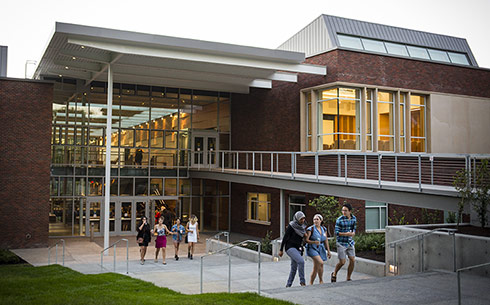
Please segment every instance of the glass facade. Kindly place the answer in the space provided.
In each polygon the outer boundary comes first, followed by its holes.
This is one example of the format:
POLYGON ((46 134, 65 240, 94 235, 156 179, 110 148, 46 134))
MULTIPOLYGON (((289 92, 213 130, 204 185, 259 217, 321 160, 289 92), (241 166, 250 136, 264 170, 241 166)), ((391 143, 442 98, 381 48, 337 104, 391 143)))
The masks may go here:
MULTIPOLYGON (((100 220, 100 210, 102 206, 105 186, 106 140, 111 142, 111 180, 110 184, 111 200, 111 233, 135 232, 135 215, 143 213, 149 214, 163 202, 176 216, 189 217, 183 211, 200 214, 199 210, 192 210, 188 203, 185 210, 179 206, 192 201, 184 196, 191 196, 187 170, 190 164, 191 137, 194 131, 214 132, 219 140, 229 144, 231 95, 227 93, 129 84, 113 84, 112 131, 109 136, 106 131, 107 107, 107 83, 93 81, 88 92, 77 92, 76 80, 61 78, 55 84, 55 90, 76 92, 69 98, 54 98, 51 147, 51 182, 50 235, 64 236, 88 234, 90 224, 100 220), (135 209, 145 205, 144 212, 135 209), (119 221, 123 221, 124 225, 119 226, 119 221), (121 200, 126 197, 132 200, 121 200)), ((214 214, 224 219, 220 212, 228 209, 221 207, 228 199, 219 199, 214 214)), ((222 227, 228 227, 227 219, 226 224, 216 221, 222 227)), ((97 223, 95 232, 101 229, 101 224, 97 223)))

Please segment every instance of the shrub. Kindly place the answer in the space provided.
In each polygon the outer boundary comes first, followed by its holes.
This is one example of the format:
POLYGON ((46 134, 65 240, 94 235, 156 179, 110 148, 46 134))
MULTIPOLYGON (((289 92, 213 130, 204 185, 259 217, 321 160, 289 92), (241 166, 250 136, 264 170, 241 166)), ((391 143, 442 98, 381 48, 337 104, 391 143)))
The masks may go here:
MULTIPOLYGON (((266 235, 261 241, 261 253, 272 255, 272 249, 271 236, 272 232, 271 231, 267 231, 266 235)), ((244 245, 241 246, 255 251, 257 251, 257 244, 253 243, 248 243, 244 245)))
POLYGON ((13 264, 17 264, 21 262, 20 258, 9 250, 0 249, 0 265, 13 264))
MULTIPOLYGON (((385 233, 361 233, 354 237, 356 251, 374 251, 377 253, 383 253, 385 250, 384 242, 385 243, 385 233)), ((336 251, 336 238, 329 239, 330 250, 336 251)))

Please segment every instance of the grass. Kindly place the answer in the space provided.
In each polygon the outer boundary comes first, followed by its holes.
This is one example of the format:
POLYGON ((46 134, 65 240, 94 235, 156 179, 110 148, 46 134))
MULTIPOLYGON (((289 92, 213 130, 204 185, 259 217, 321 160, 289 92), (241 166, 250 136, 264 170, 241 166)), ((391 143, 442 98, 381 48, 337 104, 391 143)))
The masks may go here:
POLYGON ((161 288, 149 283, 126 276, 113 273, 109 273, 93 275, 85 275, 58 265, 39 267, 33 267, 29 265, 2 265, 0 269, 0 304, 91 304, 107 305, 112 304, 187 304, 292 304, 287 302, 261 297, 254 293, 210 293, 199 295, 185 295, 166 288, 161 288))

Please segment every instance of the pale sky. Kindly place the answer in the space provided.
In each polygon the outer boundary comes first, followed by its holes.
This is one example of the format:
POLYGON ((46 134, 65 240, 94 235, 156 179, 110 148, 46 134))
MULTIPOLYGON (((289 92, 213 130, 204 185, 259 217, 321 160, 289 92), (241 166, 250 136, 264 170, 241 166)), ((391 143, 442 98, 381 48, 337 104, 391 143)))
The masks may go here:
POLYGON ((152 1, 142 0, 133 1, 121 0, 88 0, 82 1, 62 0, 2 0, 0 7, 0 45, 8 45, 8 61, 7 76, 23 78, 26 60, 40 60, 43 52, 52 35, 56 21, 100 27, 228 43, 274 49, 322 14, 326 14, 458 37, 466 38, 480 67, 490 68, 490 19, 488 15, 490 11, 490 0, 411 0, 407 1, 385 0, 254 0, 239 1, 203 0, 198 1, 190 0, 156 0, 152 1))

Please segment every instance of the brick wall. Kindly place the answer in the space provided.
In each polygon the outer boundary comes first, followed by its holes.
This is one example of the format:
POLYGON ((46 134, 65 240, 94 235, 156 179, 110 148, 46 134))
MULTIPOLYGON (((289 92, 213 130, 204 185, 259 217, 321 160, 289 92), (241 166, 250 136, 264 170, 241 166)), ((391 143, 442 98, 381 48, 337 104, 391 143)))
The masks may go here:
POLYGON ((39 82, 10 79, 0 79, 0 129, 2 133, 0 140, 0 208, 0 248, 46 247, 48 243, 49 187, 50 181, 50 146, 53 88, 52 84, 39 82))

